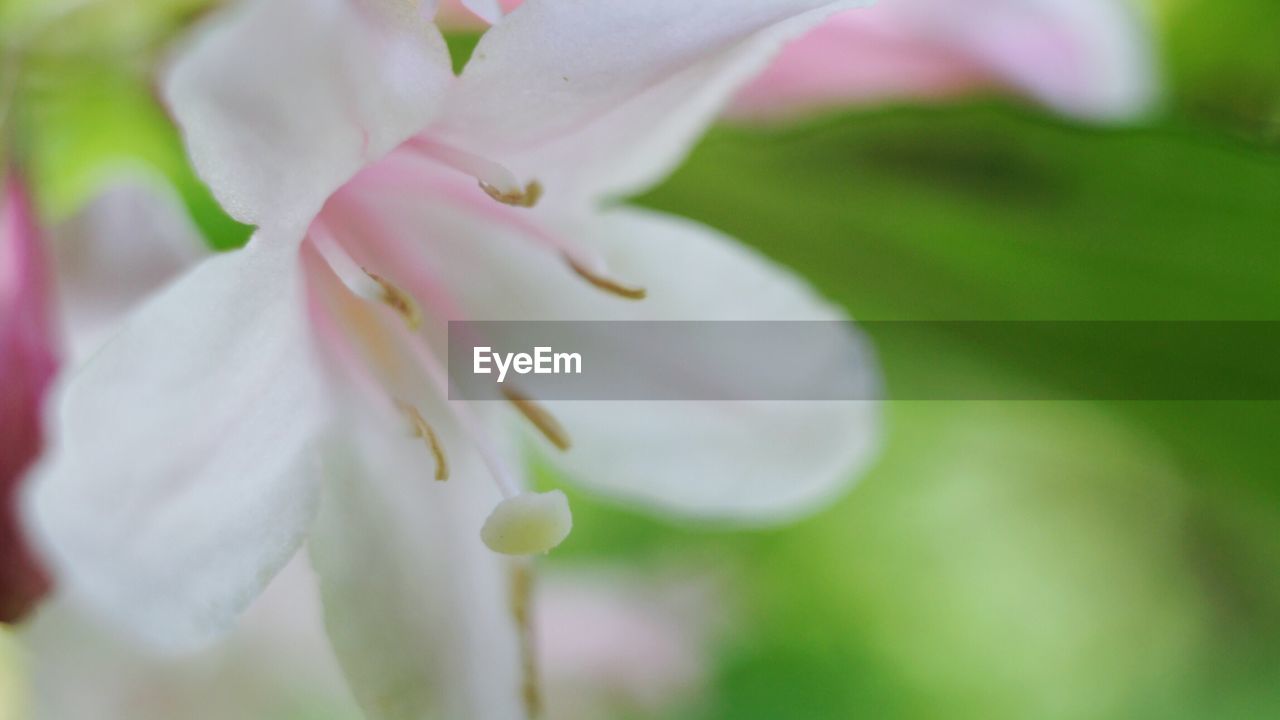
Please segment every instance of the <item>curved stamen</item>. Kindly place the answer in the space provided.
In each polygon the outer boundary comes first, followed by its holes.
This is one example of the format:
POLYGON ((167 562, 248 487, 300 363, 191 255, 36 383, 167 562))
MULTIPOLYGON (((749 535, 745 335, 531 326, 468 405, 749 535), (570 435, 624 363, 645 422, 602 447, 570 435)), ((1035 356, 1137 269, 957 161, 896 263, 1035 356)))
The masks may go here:
POLYGON ((397 401, 397 405, 410 421, 411 431, 415 437, 422 438, 426 443, 432 454, 436 464, 435 480, 440 481, 446 481, 449 477, 449 467, 441 444, 437 435, 432 427, 423 417, 415 406, 401 401, 397 401))
POLYGON ((363 267, 350 256, 324 224, 317 222, 312 224, 307 233, 313 245, 338 278, 353 294, 368 300, 381 300, 382 286, 365 271, 363 267))
POLYGON ((558 420, 542 406, 513 388, 505 387, 501 391, 503 395, 542 435, 558 449, 565 452, 571 448, 571 442, 570 437, 558 420))
POLYGON ((599 272, 588 269, 583 263, 567 254, 563 254, 564 259, 572 270, 580 277, 596 288, 628 300, 644 300, 647 296, 647 290, 642 287, 624 284, 617 280, 599 272))
POLYGON ((423 137, 416 137, 409 144, 423 155, 477 179, 480 187, 490 197, 506 205, 529 208, 535 206, 542 194, 542 185, 535 180, 522 185, 509 169, 491 160, 455 147, 423 137))
POLYGON ((411 295, 378 274, 365 270, 366 274, 380 286, 381 292, 379 299, 397 312, 411 329, 417 330, 422 324, 422 312, 416 301, 411 295))
MULTIPOLYGON (((480 422, 471 412, 465 401, 451 400, 449 404, 450 410, 486 466, 504 498, 510 498, 520 494, 520 490, 512 472, 503 460, 482 428, 480 422)), ((422 337, 415 333, 402 329, 414 358, 423 373, 442 398, 449 399, 449 385, 446 371, 422 337)))
POLYGON ((327 228, 322 224, 316 222, 308 232, 317 250, 345 286, 356 295, 367 300, 382 302, 396 311, 410 328, 416 330, 422 323, 422 311, 413 296, 382 276, 368 270, 355 261, 342 247, 327 228))

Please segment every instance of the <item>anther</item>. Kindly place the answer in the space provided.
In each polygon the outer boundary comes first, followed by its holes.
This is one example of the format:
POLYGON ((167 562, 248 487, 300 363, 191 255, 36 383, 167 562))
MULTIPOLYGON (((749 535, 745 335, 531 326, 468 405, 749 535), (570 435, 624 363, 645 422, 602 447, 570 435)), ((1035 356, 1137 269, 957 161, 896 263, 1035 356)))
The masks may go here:
POLYGON ((593 286, 604 291, 629 300, 643 300, 647 295, 647 290, 642 287, 627 285, 607 276, 600 274, 589 269, 566 253, 563 257, 571 269, 579 276, 593 286))
POLYGON ((409 294, 381 276, 364 268, 364 272, 380 287, 379 299, 400 314, 409 328, 416 331, 422 324, 422 312, 415 299, 409 294))
POLYGON ((416 408, 408 403, 398 402, 398 405, 410 421, 410 430, 413 436, 424 440, 433 456, 436 468, 435 479, 440 482, 449 479, 449 467, 441 444, 435 431, 416 408))
POLYGON ((502 388, 502 395, 553 445, 561 451, 567 451, 571 446, 570 437, 558 420, 539 404, 511 388, 502 388))
POLYGON ((342 247, 323 224, 317 223, 308 231, 315 247, 339 279, 351 292, 367 300, 385 303, 401 316, 410 329, 417 330, 422 323, 422 311, 413 296, 385 278, 359 265, 342 247))
POLYGON ((504 189, 481 180, 478 185, 488 196, 501 203, 517 207, 528 208, 535 206, 542 196, 543 190, 542 185, 536 180, 529 182, 522 188, 504 189))
POLYGON ((542 196, 542 187, 536 180, 522 185, 508 168, 489 159, 447 144, 419 137, 411 141, 414 147, 425 156, 477 179, 481 188, 492 198, 505 204, 526 208, 534 206, 542 196))

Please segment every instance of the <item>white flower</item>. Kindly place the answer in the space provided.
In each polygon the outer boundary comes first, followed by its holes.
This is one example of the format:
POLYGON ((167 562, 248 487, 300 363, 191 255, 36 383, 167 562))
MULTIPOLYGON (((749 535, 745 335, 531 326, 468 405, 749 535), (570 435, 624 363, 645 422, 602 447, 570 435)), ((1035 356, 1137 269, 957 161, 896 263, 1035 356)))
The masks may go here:
POLYGON ((774 519, 809 510, 848 485, 874 446, 875 408, 869 403, 550 403, 564 430, 532 402, 482 409, 446 399, 441 353, 446 319, 837 319, 843 316, 791 275, 707 228, 663 215, 604 205, 606 199, 649 186, 673 167, 730 95, 783 41, 851 3, 793 0, 716 2, 560 0, 527 3, 488 31, 461 77, 452 76, 448 53, 425 8, 390 0, 254 0, 217 19, 180 57, 165 86, 196 167, 228 210, 260 229, 245 249, 211 259, 152 299, 66 386, 57 408, 52 451, 38 470, 29 505, 59 582, 92 610, 159 646, 198 647, 224 632, 307 537, 320 581, 330 637, 361 705, 375 718, 521 718, 534 703, 526 634, 526 565, 494 553, 480 539, 486 518, 518 517, 540 541, 498 548, 518 552, 543 549, 567 532, 567 511, 557 498, 525 495, 506 425, 521 414, 559 446, 572 435, 574 450, 556 457, 568 476, 611 495, 675 512, 735 519, 774 519))

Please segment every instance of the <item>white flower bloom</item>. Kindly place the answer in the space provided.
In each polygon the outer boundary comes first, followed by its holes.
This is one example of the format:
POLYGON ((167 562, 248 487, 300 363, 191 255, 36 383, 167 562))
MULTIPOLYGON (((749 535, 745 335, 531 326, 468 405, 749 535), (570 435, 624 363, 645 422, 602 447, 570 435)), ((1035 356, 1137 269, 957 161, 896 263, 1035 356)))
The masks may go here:
MULTIPOLYGON (((212 22, 178 59, 165 88, 198 170, 230 212, 260 229, 245 249, 210 259, 148 302, 63 389, 54 422, 52 451, 38 470, 28 506, 58 579, 71 597, 154 644, 196 647, 223 633, 309 535, 333 645, 365 712, 380 718, 525 717, 532 703, 524 562, 493 553, 480 538, 487 517, 537 531, 502 551, 543 550, 568 531, 561 504, 525 497, 506 423, 521 414, 556 441, 556 430, 535 405, 480 408, 447 399, 442 357, 444 321, 454 319, 838 319, 843 316, 790 274, 705 227, 649 212, 605 207, 604 200, 647 187, 672 168, 727 99, 787 39, 851 3, 808 0, 528 2, 488 31, 457 79, 428 8, 390 0, 251 0, 212 22)), ((548 403, 574 440, 574 450, 556 458, 569 477, 618 497, 685 514, 737 519, 774 519, 811 509, 847 485, 866 462, 874 445, 875 407, 869 403, 548 403)))

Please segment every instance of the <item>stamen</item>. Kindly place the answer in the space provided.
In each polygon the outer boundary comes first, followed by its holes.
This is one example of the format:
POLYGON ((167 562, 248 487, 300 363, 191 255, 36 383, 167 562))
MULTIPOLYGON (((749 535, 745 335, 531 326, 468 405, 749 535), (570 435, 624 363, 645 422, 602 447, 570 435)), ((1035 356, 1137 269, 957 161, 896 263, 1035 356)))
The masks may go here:
POLYGON ((539 404, 515 390, 511 388, 502 388, 502 395, 533 425, 538 429, 545 438, 561 451, 566 451, 570 449, 571 443, 570 437, 558 420, 539 404))
MULTIPOLYGON (((549 232, 538 223, 530 222, 528 215, 489 203, 453 183, 443 182, 427 174, 422 180, 431 185, 436 195, 453 207, 472 211, 489 220, 497 221, 527 236, 546 248, 560 255, 575 273, 597 288, 626 299, 639 300, 648 296, 645 288, 628 285, 608 276, 603 268, 603 261, 590 249, 573 242, 569 239, 549 232)), ((405 153, 403 157, 420 165, 430 161, 431 157, 424 153, 417 155, 405 153)), ((427 141, 415 141, 420 148, 427 141)))
POLYGON ((414 437, 422 438, 428 446, 434 458, 436 468, 435 479, 440 482, 449 479, 449 467, 441 444, 437 435, 432 427, 422 416, 416 407, 407 403, 397 401, 397 405, 408 418, 411 425, 411 431, 414 437))
POLYGON ((626 299, 633 300, 644 300, 647 296, 647 290, 642 287, 626 285, 614 279, 591 270, 567 253, 563 253, 563 257, 571 269, 578 275, 592 285, 597 288, 626 299))
POLYGON ((327 228, 319 223, 314 223, 308 232, 314 246, 342 283, 354 294, 368 300, 381 300, 383 292, 381 285, 372 277, 342 247, 327 228))
POLYGON ((517 207, 530 208, 535 206, 540 199, 543 192, 542 185, 536 180, 529 182, 521 189, 514 191, 505 191, 480 179, 479 185, 482 190, 492 198, 504 204, 517 207))
POLYGON ((422 325, 422 311, 413 296, 385 278, 364 268, 349 255, 323 225, 317 223, 310 229, 309 234, 319 252, 345 286, 355 294, 367 300, 385 303, 401 316, 410 329, 415 330, 422 325))
POLYGON ((423 154, 445 165, 477 179, 481 188, 492 198, 505 204, 520 207, 533 207, 542 196, 542 186, 535 180, 523 185, 509 169, 489 159, 446 144, 420 137, 413 140, 411 145, 423 154))
MULTIPOLYGON (((472 414, 464 401, 450 401, 450 408, 456 420, 484 463, 502 496, 508 499, 519 495, 519 484, 514 480, 515 476, 495 448, 477 418, 472 414)), ((415 361, 439 395, 444 398, 449 398, 449 384, 446 370, 419 334, 405 332, 406 338, 415 361)))
POLYGON ((422 313, 420 307, 411 295, 381 276, 365 269, 364 272, 380 286, 381 291, 379 299, 400 314, 411 330, 417 330, 422 324, 422 313))

